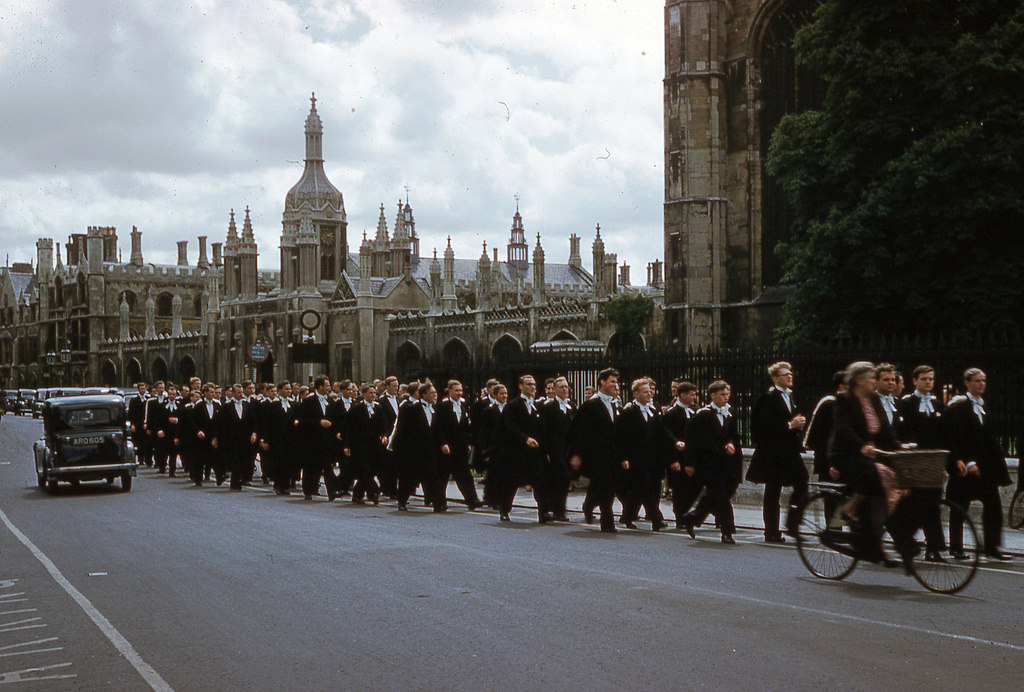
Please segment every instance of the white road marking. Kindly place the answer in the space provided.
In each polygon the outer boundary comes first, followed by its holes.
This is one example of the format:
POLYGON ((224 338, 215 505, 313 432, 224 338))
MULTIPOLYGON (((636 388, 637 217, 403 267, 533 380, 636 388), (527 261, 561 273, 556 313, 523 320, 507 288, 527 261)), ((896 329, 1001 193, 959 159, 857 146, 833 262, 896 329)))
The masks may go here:
POLYGON ((87 575, 91 577, 102 576, 108 576, 108 572, 91 572, 87 575))
POLYGON ((49 637, 49 638, 33 640, 28 642, 23 642, 0 647, 0 651, 5 651, 9 649, 20 647, 46 643, 57 640, 57 637, 49 637))
POLYGON ((74 678, 76 674, 56 675, 34 675, 37 673, 42 673, 53 669, 66 667, 72 664, 68 662, 36 668, 32 668, 15 671, 0 673, 0 684, 29 681, 52 680, 74 678))
MULTIPOLYGON (((23 533, 15 526, 4 512, 0 509, 0 519, 17 539, 30 551, 68 595, 76 602, 112 644, 128 661, 153 690, 173 692, 173 688, 140 655, 131 644, 89 600, 65 577, 51 560, 23 533)), ((26 671, 16 671, 12 673, 7 673, 0 677, 0 682, 7 682, 7 676, 20 674, 26 671)), ((48 679, 46 678, 24 678, 28 679, 48 679)), ((47 670, 45 669, 28 669, 32 670, 47 670)))

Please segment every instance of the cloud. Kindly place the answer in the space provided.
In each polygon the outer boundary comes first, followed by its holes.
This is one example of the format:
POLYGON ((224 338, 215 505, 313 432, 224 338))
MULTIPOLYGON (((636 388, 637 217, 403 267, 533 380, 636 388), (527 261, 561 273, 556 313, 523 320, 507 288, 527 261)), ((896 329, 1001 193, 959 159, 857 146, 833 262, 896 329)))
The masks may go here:
POLYGON ((408 186, 425 257, 450 234, 458 256, 477 257, 482 243, 505 244, 518 196, 528 234, 542 233, 548 261, 566 261, 570 233, 582 235, 586 247, 599 221, 609 250, 638 268, 662 254, 662 150, 663 2, 649 0, 564 3, 538 0, 464 2, 369 0, 84 3, 67 1, 7 3, 0 25, 0 231, 14 259, 32 259, 36 236, 63 238, 90 225, 117 225, 125 248, 131 226, 143 229, 146 260, 174 262, 176 240, 200 236, 223 239, 229 209, 251 208, 263 268, 276 268, 284 195, 300 176, 309 93, 317 91, 328 176, 344 194, 353 250, 363 229, 374 231, 381 202, 392 226, 395 203, 408 186))

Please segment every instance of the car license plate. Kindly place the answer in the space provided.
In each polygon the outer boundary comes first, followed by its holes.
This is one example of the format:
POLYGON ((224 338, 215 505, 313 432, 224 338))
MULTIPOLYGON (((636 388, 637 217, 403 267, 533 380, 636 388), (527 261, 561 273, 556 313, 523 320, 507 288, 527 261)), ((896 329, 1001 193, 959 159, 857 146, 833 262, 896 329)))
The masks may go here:
POLYGON ((93 446, 101 444, 105 442, 108 438, 101 436, 95 436, 91 437, 81 437, 72 439, 71 442, 72 446, 93 446))

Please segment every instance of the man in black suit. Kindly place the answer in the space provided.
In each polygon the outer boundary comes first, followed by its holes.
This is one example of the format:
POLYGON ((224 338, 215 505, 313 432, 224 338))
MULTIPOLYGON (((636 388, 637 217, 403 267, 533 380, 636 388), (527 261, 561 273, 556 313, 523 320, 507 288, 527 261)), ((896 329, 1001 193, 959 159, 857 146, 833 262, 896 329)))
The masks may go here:
POLYGON ((552 385, 552 394, 540 408, 543 435, 547 461, 544 473, 544 486, 547 492, 547 504, 555 520, 569 522, 566 512, 567 497, 571 484, 571 475, 569 465, 569 431, 571 423, 576 414, 576 408, 569 399, 570 389, 568 381, 565 377, 556 377, 552 385))
POLYGON ((583 402, 571 424, 569 433, 570 465, 588 478, 590 482, 588 495, 601 512, 601 531, 612 533, 616 532, 613 507, 617 471, 620 467, 616 439, 615 425, 618 415, 619 372, 609 367, 598 374, 598 390, 595 396, 583 402))
POLYGON ((785 543, 779 528, 781 491, 783 486, 792 486, 787 519, 787 532, 794 536, 799 516, 792 508, 798 507, 806 495, 809 477, 802 458, 802 432, 806 422, 805 416, 799 412, 792 390, 793 374, 791 364, 781 361, 771 365, 767 371, 774 385, 756 401, 751 416, 751 431, 755 448, 747 476, 747 481, 765 484, 763 502, 764 540, 770 543, 785 543))
MULTIPOLYGON (((1002 508, 999 488, 1011 483, 1003 451, 993 429, 992 420, 983 397, 987 388, 987 375, 978 368, 970 368, 963 374, 967 395, 950 401, 945 417, 951 452, 946 499, 968 511, 973 500, 980 500, 982 504, 983 546, 985 555, 991 559, 1010 562, 1011 557, 1002 552, 1002 508)), ((950 552, 956 557, 963 554, 962 522, 951 516, 949 530, 950 552)))
POLYGON ((251 450, 258 440, 255 409, 244 397, 244 391, 241 384, 235 383, 231 388, 231 398, 222 405, 217 418, 219 450, 230 473, 230 489, 240 491, 247 478, 248 464, 251 457, 251 450))
MULTIPOLYGON (((935 371, 930 365, 919 365, 912 372, 913 392, 902 397, 898 403, 899 427, 897 431, 899 439, 905 443, 913 443, 922 449, 949 449, 943 424, 944 403, 932 393, 935 385, 935 371)), ((926 561, 938 562, 942 559, 940 553, 947 548, 942 524, 940 507, 941 489, 925 488, 915 488, 909 497, 903 499, 903 503, 910 502, 916 506, 915 511, 920 513, 926 540, 926 561)))
POLYGON ((490 389, 491 395, 485 398, 485 405, 475 408, 471 414, 471 425, 476 427, 474 451, 474 468, 485 473, 483 487, 483 502, 495 508, 499 505, 496 489, 499 474, 494 470, 503 463, 502 459, 507 449, 507 435, 502 424, 502 414, 508 400, 508 392, 505 385, 496 381, 490 389))
POLYGON ((333 470, 337 440, 334 425, 328 415, 328 393, 330 389, 330 379, 325 375, 318 375, 313 382, 313 392, 300 403, 297 415, 299 422, 298 431, 302 446, 302 489, 305 500, 311 500, 313 495, 318 495, 321 478, 324 478, 329 500, 333 501, 335 497, 335 476, 333 470))
POLYGON ((890 427, 893 431, 901 430, 901 424, 898 399, 899 384, 901 377, 895 366, 887 363, 883 363, 876 366, 878 371, 876 388, 890 427))
POLYGON ((437 397, 436 387, 428 381, 419 385, 417 389, 418 400, 413 400, 401 407, 392 443, 398 462, 398 509, 406 512, 409 499, 420 482, 424 485, 424 497, 431 497, 434 511, 443 513, 447 509, 444 488, 438 488, 439 468, 439 451, 437 447, 434 427, 436 418, 434 407, 437 397))
POLYGON ((291 383, 286 380, 277 384, 276 393, 265 402, 260 422, 261 472, 273 480, 274 490, 277 495, 290 495, 291 480, 294 475, 295 415, 295 406, 291 400, 291 383))
MULTIPOLYGON (((447 471, 454 480, 468 508, 472 510, 482 506, 476 491, 475 484, 469 464, 469 457, 472 451, 472 443, 468 405, 463 398, 463 385, 458 380, 450 380, 447 385, 447 397, 436 406, 436 436, 440 453, 442 476, 446 473, 443 467, 447 465, 447 471)), ((444 483, 446 488, 448 480, 446 476, 444 483)))
POLYGON ((731 388, 724 380, 717 380, 709 386, 710 404, 696 413, 689 422, 686 435, 687 463, 694 465, 704 484, 704 492, 695 509, 684 516, 684 527, 692 536, 694 527, 700 526, 709 513, 715 513, 721 532, 722 543, 734 544, 735 523, 731 499, 740 482, 742 471, 742 452, 735 420, 729 405, 731 388))
POLYGON ((496 487, 501 521, 510 521, 509 515, 517 491, 520 486, 532 485, 538 509, 539 523, 547 523, 552 519, 543 486, 546 451, 542 446, 543 438, 540 414, 534 399, 536 392, 536 381, 532 375, 522 375, 519 379, 520 396, 507 404, 502 413, 502 423, 506 434, 507 448, 501 458, 500 467, 494 470, 498 475, 496 487))
POLYGON ((647 519, 651 521, 653 531, 658 531, 665 526, 660 506, 661 484, 665 474, 667 449, 674 440, 664 423, 661 412, 654 403, 654 382, 649 378, 639 378, 632 383, 633 401, 624 408, 618 420, 616 432, 620 462, 623 476, 622 509, 621 521, 629 528, 635 529, 640 507, 644 507, 647 519))
POLYGON ((151 396, 145 402, 143 418, 143 427, 152 455, 153 463, 158 473, 165 473, 169 452, 172 442, 167 405, 166 384, 161 380, 154 383, 151 396))
POLYGON ((205 476, 214 471, 218 484, 223 483, 224 471, 218 452, 217 426, 220 404, 215 397, 216 389, 213 383, 208 382, 202 385, 202 392, 204 399, 193 406, 190 419, 190 426, 193 455, 193 462, 190 469, 190 478, 196 487, 201 487, 205 476))
MULTIPOLYGON (((384 394, 380 398, 380 414, 382 418, 381 426, 389 437, 393 431, 401 402, 399 395, 400 385, 397 377, 392 375, 385 378, 384 383, 384 394)), ((397 476, 392 452, 384 449, 380 461, 380 471, 381 493, 387 497, 394 498, 397 494, 397 476)))
POLYGON ((345 426, 343 435, 345 460, 344 464, 351 467, 350 474, 356 479, 352 494, 352 502, 356 504, 364 504, 364 497, 374 504, 379 502, 380 488, 376 480, 380 470, 380 461, 387 438, 386 421, 381 412, 383 407, 376 401, 376 388, 371 384, 364 385, 361 399, 352 404, 345 418, 345 426))
POLYGON ((674 381, 675 400, 663 416, 664 423, 672 438, 667 476, 668 485, 672 492, 673 513, 677 529, 686 528, 682 518, 692 507, 699 496, 703 486, 694 466, 686 464, 685 434, 687 424, 695 413, 694 409, 697 399, 697 387, 692 383, 681 378, 674 381))
POLYGON ((145 382, 140 382, 135 385, 138 395, 130 401, 127 412, 133 444, 135 448, 139 464, 152 466, 152 449, 144 425, 146 403, 149 389, 145 382))

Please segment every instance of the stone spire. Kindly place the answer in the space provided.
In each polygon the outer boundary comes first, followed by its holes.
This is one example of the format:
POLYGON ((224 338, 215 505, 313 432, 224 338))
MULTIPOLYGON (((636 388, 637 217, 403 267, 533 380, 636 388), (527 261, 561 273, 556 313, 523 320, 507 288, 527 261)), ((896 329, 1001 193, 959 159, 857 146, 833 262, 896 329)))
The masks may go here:
POLYGON ((156 338, 155 325, 155 301, 150 293, 147 297, 145 304, 145 339, 149 340, 156 338))
POLYGON ((525 237, 525 230, 523 224, 522 217, 519 211, 517 198, 516 211, 513 218, 512 228, 510 232, 510 239, 507 248, 507 260, 509 264, 520 272, 526 273, 528 266, 528 244, 525 237))
POLYGON ((372 259, 373 255, 372 253, 373 247, 371 242, 364 231, 359 253, 359 269, 360 273, 358 290, 360 295, 370 295, 371 291, 372 259))
POLYGON ((478 262, 476 278, 477 304, 477 309, 485 309, 490 306, 492 295, 491 284, 492 280, 491 265, 486 246, 486 241, 484 241, 482 254, 478 262))
POLYGON ((429 269, 431 303, 439 306, 442 293, 442 274, 441 265, 438 259, 436 247, 433 252, 433 257, 429 269))
POLYGON ((380 204, 380 211, 375 239, 376 242, 381 243, 387 243, 389 239, 387 224, 385 214, 384 204, 380 204))
POLYGON ((238 295, 240 290, 238 253, 239 243, 234 211, 230 209, 228 231, 222 254, 224 265, 224 300, 234 300, 238 295))
POLYGON ((256 297, 257 293, 257 249, 250 217, 250 210, 247 205, 245 212, 242 236, 238 252, 239 260, 239 291, 242 298, 252 299, 256 297))
POLYGON ((545 275, 545 254, 541 244, 540 233, 537 233, 537 243, 533 252, 533 304, 538 305, 544 302, 546 298, 545 275))
POLYGON ((126 295, 122 293, 122 299, 119 308, 119 337, 120 341, 124 342, 129 340, 130 336, 129 322, 130 308, 128 304, 126 295))
POLYGON ((181 337, 183 334, 182 323, 182 301, 180 295, 173 295, 172 304, 172 319, 171 336, 175 338, 181 337))
POLYGON ((600 224, 596 224, 596 235, 592 246, 593 264, 593 292, 596 297, 603 297, 607 294, 604 285, 605 251, 605 247, 600 235, 600 224))
POLYGON ((457 306, 457 298, 455 292, 454 263, 455 258, 450 236, 447 239, 447 246, 444 252, 442 288, 442 308, 446 310, 454 310, 457 306))

